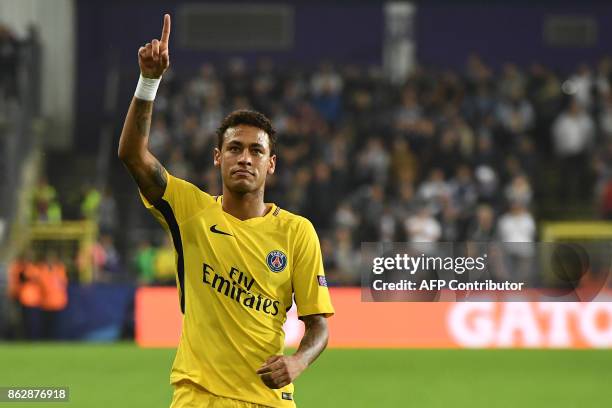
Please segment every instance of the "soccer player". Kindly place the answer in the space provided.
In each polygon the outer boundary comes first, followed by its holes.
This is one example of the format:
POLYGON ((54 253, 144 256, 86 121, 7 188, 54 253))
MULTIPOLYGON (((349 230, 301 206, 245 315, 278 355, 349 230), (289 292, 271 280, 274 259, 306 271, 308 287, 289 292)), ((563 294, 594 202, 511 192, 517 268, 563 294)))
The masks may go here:
POLYGON ((161 39, 155 39, 139 49, 138 57, 141 75, 134 97, 129 108, 120 140, 118 154, 138 185, 143 203, 171 234, 177 258, 177 283, 183 320, 181 339, 171 373, 171 382, 174 387, 172 407, 294 407, 292 382, 311 364, 326 347, 328 334, 326 318, 334 314, 324 274, 319 243, 315 230, 309 221, 264 201, 265 178, 276 170, 275 132, 269 120, 261 114, 253 111, 235 111, 224 119, 218 131, 218 145, 214 152, 214 165, 220 169, 223 182, 223 196, 211 196, 188 182, 171 176, 147 148, 154 96, 161 78, 169 65, 170 16, 165 14, 161 39), (305 326, 305 333, 295 354, 283 356, 284 334, 282 327, 294 296, 298 314, 305 326))

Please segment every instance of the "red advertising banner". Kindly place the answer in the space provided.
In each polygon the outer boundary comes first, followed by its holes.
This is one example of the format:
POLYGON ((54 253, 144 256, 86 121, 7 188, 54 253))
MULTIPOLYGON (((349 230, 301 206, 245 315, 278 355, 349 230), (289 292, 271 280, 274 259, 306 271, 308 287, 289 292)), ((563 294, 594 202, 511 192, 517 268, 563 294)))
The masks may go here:
MULTIPOLYGON (((369 303, 361 301, 361 292, 359 288, 330 288, 336 314, 328 320, 330 329, 329 347, 383 348, 612 348, 612 303, 604 302, 579 303, 559 302, 470 302, 448 303, 369 303)), ((176 347, 180 334, 181 320, 176 289, 172 288, 139 288, 136 295, 136 342, 144 347, 176 347)), ((285 327, 287 345, 294 346, 298 344, 303 332, 303 328, 293 308, 289 313, 285 327)))

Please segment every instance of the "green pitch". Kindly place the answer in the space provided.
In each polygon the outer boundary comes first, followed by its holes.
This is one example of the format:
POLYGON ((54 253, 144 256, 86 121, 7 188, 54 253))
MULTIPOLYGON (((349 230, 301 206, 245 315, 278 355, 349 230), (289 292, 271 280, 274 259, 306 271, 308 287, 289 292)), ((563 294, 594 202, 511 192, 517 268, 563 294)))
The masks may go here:
MULTIPOLYGON (((583 408, 608 406, 612 400, 612 350, 569 351, 515 350, 370 350, 330 349, 297 381, 295 397, 299 407, 374 407, 438 407, 442 408, 515 407, 578 407, 583 408)), ((119 408, 127 407, 168 408, 171 394, 168 378, 174 351, 167 349, 140 349, 132 344, 95 345, 83 344, 14 344, 0 344, 0 386, 70 386, 71 403, 0 403, 0 407, 48 407, 119 408)))

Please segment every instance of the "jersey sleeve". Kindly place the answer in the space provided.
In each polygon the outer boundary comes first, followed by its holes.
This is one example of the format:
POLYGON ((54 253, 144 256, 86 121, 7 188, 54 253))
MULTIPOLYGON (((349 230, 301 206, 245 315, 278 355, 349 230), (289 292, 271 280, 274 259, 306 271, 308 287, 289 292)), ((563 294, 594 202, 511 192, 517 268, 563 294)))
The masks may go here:
POLYGON ((203 209, 213 204, 215 200, 210 195, 202 191, 194 185, 184 180, 174 177, 166 171, 167 179, 167 184, 162 198, 153 203, 149 202, 139 191, 142 202, 145 206, 165 228, 171 228, 173 224, 179 225, 203 209))
POLYGON ((185 309, 184 296, 184 267, 183 246, 181 234, 180 225, 194 215, 210 206, 214 203, 214 198, 200 190, 194 185, 184 180, 175 177, 171 175, 166 170, 167 180, 167 184, 163 195, 160 199, 153 203, 150 202, 140 193, 141 200, 170 235, 175 248, 176 274, 177 287, 179 296, 181 312, 184 313, 185 309))
POLYGON ((292 278, 292 282, 294 290, 295 301, 298 311, 298 316, 303 316, 317 314, 323 314, 327 317, 333 316, 334 312, 330 297, 324 272, 322 256, 318 237, 312 224, 307 220, 304 219, 296 235, 295 252, 294 258, 295 262, 292 278))

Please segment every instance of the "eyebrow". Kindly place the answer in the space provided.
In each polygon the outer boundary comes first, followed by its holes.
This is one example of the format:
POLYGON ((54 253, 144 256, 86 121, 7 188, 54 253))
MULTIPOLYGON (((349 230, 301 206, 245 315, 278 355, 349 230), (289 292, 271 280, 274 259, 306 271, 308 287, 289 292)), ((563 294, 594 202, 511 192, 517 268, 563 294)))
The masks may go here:
MULTIPOLYGON (((235 140, 233 140, 226 143, 227 146, 235 146, 242 147, 243 145, 243 143, 239 141, 235 140)), ((255 142, 256 143, 252 143, 247 147, 251 148, 256 147, 260 148, 265 149, 265 146, 259 143, 255 142)))

